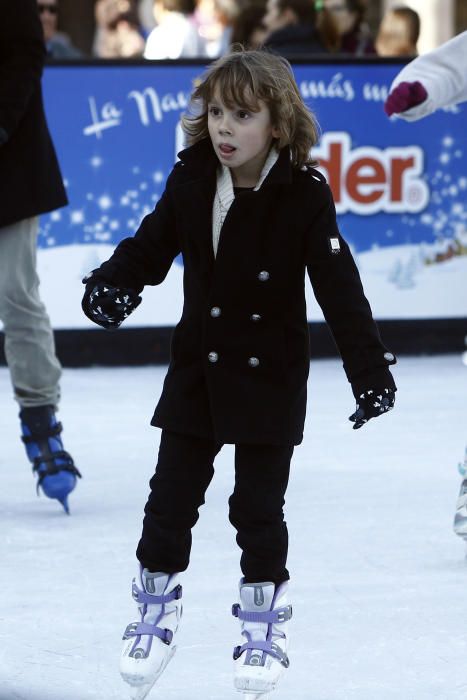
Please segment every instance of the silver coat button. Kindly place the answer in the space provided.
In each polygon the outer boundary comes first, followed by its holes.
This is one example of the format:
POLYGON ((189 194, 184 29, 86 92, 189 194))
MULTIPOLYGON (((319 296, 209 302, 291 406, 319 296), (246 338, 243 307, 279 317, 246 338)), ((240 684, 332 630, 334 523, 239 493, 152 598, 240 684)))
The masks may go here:
POLYGON ((259 359, 256 357, 251 357, 248 359, 248 363, 250 367, 257 367, 260 363, 259 359))
POLYGON ((261 281, 265 281, 269 280, 270 276, 269 272, 267 271, 261 271, 258 275, 258 279, 261 281))
POLYGON ((387 353, 384 353, 384 359, 390 362, 394 360, 395 359, 393 354, 389 352, 385 352, 387 353))
POLYGON ((254 322, 256 322, 260 321, 262 317, 261 316, 260 314, 253 314, 250 316, 250 320, 254 322))
POLYGON ((210 313, 211 317, 216 318, 220 316, 221 315, 221 311, 220 307, 215 306, 211 308, 210 313))
POLYGON ((214 363, 216 363, 218 360, 218 353, 213 351, 208 354, 208 356, 209 362, 214 363))

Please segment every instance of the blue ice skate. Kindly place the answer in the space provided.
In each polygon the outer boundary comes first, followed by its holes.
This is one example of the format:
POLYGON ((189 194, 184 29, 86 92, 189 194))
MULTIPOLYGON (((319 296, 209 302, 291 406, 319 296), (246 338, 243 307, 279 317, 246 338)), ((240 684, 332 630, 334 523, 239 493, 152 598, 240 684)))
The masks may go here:
POLYGON ((20 413, 22 437, 28 457, 33 466, 33 472, 38 476, 37 487, 38 494, 40 488, 47 497, 58 499, 67 514, 69 514, 68 497, 71 491, 75 488, 77 480, 81 475, 68 452, 64 450, 61 438, 62 426, 56 419, 53 406, 40 406, 38 407, 23 408, 20 413))

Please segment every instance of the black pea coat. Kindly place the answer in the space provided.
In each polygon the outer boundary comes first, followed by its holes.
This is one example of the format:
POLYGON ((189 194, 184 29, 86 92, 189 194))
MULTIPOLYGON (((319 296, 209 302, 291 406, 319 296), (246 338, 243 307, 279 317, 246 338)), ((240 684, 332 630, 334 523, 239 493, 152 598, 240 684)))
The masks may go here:
POLYGON ((67 199, 55 152, 47 126, 43 107, 41 87, 41 75, 46 53, 36 0, 0 0, 0 223, 0 228, 66 205, 67 199))
POLYGON ((221 443, 296 444, 302 442, 310 352, 304 288, 306 269, 344 361, 345 372, 356 388, 390 375, 386 367, 395 362, 394 356, 383 346, 349 248, 338 232, 332 196, 323 176, 313 169, 301 170, 291 167, 289 148, 285 147, 259 190, 244 193, 235 199, 222 226, 216 259, 213 254, 212 211, 218 161, 208 138, 179 153, 181 159, 169 176, 165 191, 153 212, 145 218, 135 236, 121 241, 113 255, 95 274, 111 284, 141 290, 145 284, 157 285, 164 280, 175 256, 182 251, 184 263, 184 306, 182 316, 173 334, 170 365, 152 424, 172 431, 212 438, 221 443))

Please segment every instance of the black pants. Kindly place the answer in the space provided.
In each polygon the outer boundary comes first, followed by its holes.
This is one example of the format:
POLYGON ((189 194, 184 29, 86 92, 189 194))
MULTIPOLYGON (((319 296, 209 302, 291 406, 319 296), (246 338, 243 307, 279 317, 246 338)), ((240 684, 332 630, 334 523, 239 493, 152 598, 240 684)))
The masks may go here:
MULTIPOLYGON (((208 440, 162 431, 158 462, 155 473, 150 482, 151 491, 145 509, 142 536, 137 549, 137 557, 143 566, 150 570, 171 573, 183 571, 188 567, 192 540, 191 531, 198 519, 198 509, 203 504, 206 491, 214 474, 213 461, 223 445, 208 440)), ((237 542, 242 551, 241 568, 247 582, 273 581, 277 585, 289 578, 286 564, 288 545, 288 535, 283 513, 284 497, 288 482, 293 446, 249 445, 235 445, 235 488, 229 500, 229 519, 237 531, 237 542)))

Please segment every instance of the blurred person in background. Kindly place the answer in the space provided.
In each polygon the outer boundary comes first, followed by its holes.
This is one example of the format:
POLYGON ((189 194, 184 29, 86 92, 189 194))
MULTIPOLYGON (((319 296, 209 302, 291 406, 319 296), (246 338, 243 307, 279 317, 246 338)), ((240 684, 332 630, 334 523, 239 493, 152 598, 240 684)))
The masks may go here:
POLYGON ((356 55, 362 55, 375 54, 376 52, 373 40, 368 26, 365 22, 366 4, 363 0, 325 0, 325 6, 333 18, 339 37, 339 52, 356 55))
POLYGON ((153 8, 156 25, 148 37, 144 51, 144 58, 149 59, 171 59, 205 57, 206 53, 205 43, 199 34, 194 18, 195 0, 155 0, 153 8))
POLYGON ((6 359, 9 369, 15 398, 19 405, 22 438, 37 481, 37 490, 41 489, 45 495, 58 500, 68 513, 68 495, 74 488, 79 474, 69 453, 64 450, 60 435, 63 428, 55 416, 60 397, 61 367, 55 353, 54 338, 48 315, 39 295, 39 280, 37 272, 37 250, 38 216, 67 205, 67 198, 53 144, 48 129, 42 102, 41 76, 46 53, 43 34, 36 0, 0 0, 3 11, 0 27, 0 319, 3 323, 6 359))
POLYGON ((239 2, 236 0, 196 0, 196 7, 194 15, 194 20, 199 34, 204 41, 206 54, 210 58, 215 58, 225 54, 228 50, 232 42, 231 38, 233 26, 240 11, 244 1, 249 2, 249 0, 242 0, 239 2))
POLYGON ((215 0, 196 0, 196 6, 194 14, 194 20, 199 34, 205 43, 207 56, 211 57, 215 57, 219 56, 221 39, 224 32, 224 25, 220 20, 217 9, 215 0))
POLYGON ((298 55, 322 54, 337 50, 339 44, 337 30, 330 14, 324 6, 323 0, 268 0, 266 11, 263 21, 268 33, 265 43, 266 47, 288 59, 298 55))
POLYGON ((267 36, 267 31, 263 21, 266 10, 266 0, 253 0, 240 10, 232 25, 231 41, 232 45, 241 44, 248 49, 259 49, 264 43, 267 36))
POLYGON ((383 57, 410 57, 418 55, 417 44, 420 33, 420 18, 417 12, 408 7, 402 6, 393 8, 384 15, 379 28, 375 43, 376 50, 379 55, 383 57))
POLYGON ((68 35, 57 31, 59 6, 58 5, 58 0, 37 0, 37 4, 44 35, 47 53, 49 57, 57 59, 71 59, 83 57, 81 53, 72 43, 68 35))
POLYGON ((222 56, 228 52, 232 43, 232 36, 233 28, 242 7, 247 5, 250 0, 214 0, 216 18, 219 23, 221 28, 221 32, 214 57, 222 56))
POLYGON ((138 16, 142 31, 143 35, 146 39, 150 32, 155 26, 155 20, 153 10, 153 0, 138 0, 137 8, 138 16))
POLYGON ((97 0, 95 7, 96 29, 93 52, 97 57, 105 59, 118 58, 137 58, 143 55, 145 43, 140 27, 137 11, 135 4, 129 0, 97 0))

